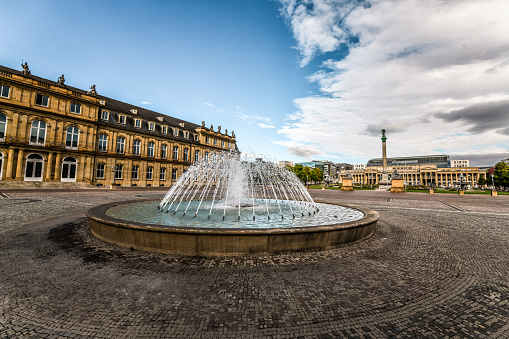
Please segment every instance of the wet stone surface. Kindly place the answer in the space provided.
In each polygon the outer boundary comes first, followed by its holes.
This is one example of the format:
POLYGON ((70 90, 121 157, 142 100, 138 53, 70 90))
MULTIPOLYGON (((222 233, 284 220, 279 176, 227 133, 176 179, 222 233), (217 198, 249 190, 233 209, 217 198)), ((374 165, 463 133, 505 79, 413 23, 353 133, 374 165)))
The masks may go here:
POLYGON ((396 195, 382 192, 311 192, 316 200, 352 203, 376 209, 381 214, 378 231, 372 238, 364 242, 328 251, 259 257, 212 258, 175 256, 131 250, 102 242, 92 236, 84 212, 92 206, 113 201, 154 198, 161 198, 164 193, 106 192, 83 192, 78 193, 10 193, 10 198, 0 200, 0 306, 0 338, 234 338, 266 337, 283 338, 415 338, 501 338, 509 336, 509 198, 467 197, 415 194, 396 195))

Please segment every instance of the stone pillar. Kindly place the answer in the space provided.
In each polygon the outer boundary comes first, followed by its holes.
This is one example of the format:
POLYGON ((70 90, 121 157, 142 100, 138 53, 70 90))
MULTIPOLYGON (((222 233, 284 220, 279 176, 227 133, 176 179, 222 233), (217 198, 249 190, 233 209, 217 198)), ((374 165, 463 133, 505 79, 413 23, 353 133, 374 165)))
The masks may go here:
POLYGON ((24 152, 21 148, 18 152, 17 164, 16 169, 16 176, 15 180, 23 181, 24 179, 23 168, 23 164, 24 152))
POLYGON ((45 181, 51 181, 51 175, 53 171, 53 154, 51 151, 48 156, 48 162, 46 166, 45 165, 46 170, 45 177, 45 181))
POLYGON ((7 161, 7 165, 5 179, 8 180, 12 180, 13 169, 14 161, 14 149, 12 148, 10 148, 8 152, 7 161))
POLYGON ((353 182, 352 178, 348 177, 344 177, 342 180, 342 185, 341 190, 344 191, 353 191, 353 182))
POLYGON ((53 181, 60 181, 61 177, 61 154, 59 153, 57 153, 55 160, 55 164, 54 177, 53 181))
POLYGON ((382 150, 383 166, 382 177, 380 183, 381 185, 385 185, 389 184, 387 168, 387 158, 386 145, 386 141, 387 139, 385 134, 387 130, 383 129, 382 132, 382 139, 381 137, 382 143, 382 150))

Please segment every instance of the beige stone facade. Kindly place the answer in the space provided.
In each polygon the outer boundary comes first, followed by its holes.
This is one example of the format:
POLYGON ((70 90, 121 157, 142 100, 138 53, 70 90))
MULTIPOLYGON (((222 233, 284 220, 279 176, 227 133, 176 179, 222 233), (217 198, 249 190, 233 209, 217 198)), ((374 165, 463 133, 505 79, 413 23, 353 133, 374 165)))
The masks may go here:
POLYGON ((192 162, 214 151, 237 151, 235 134, 205 127, 204 123, 198 125, 99 95, 95 91, 95 87, 89 92, 45 79, 0 66, 0 181, 83 182, 106 186, 170 186, 192 162))

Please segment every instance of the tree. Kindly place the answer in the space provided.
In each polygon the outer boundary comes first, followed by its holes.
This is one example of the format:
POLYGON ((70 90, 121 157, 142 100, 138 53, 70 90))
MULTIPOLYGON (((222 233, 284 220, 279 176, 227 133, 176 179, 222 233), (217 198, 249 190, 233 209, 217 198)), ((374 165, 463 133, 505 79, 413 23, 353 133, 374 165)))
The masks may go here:
POLYGON ((509 186, 509 165, 503 162, 500 162, 496 164, 494 171, 494 176, 495 186, 501 186, 505 187, 509 186))
POLYGON ((314 167, 310 172, 310 176, 311 180, 315 182, 319 182, 323 180, 323 171, 318 168, 314 167))
POLYGON ((480 174, 480 176, 478 180, 477 185, 482 187, 482 186, 486 185, 487 181, 484 174, 480 174))

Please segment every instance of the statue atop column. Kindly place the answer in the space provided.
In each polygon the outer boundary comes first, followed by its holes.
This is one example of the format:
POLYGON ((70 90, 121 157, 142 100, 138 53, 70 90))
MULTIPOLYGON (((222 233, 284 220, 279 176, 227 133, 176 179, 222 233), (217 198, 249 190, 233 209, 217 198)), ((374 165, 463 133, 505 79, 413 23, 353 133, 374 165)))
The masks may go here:
POLYGON ((210 130, 213 131, 213 125, 211 123, 210 130))
POLYGON ((228 131, 229 130, 225 129, 225 135, 228 135, 228 131))
POLYGON ((65 86, 65 81, 64 74, 62 74, 62 76, 58 78, 57 83, 57 85, 62 86, 62 87, 65 86))
POLYGON ((218 131, 220 134, 221 130, 221 126, 218 126, 218 131))
POLYGON ((29 71, 29 66, 28 66, 26 61, 24 65, 23 63, 23 59, 21 65, 23 69, 22 71, 22 75, 26 76, 30 76, 31 74, 30 69, 29 71))
POLYGON ((205 121, 202 121, 201 123, 203 128, 205 128, 205 121))

